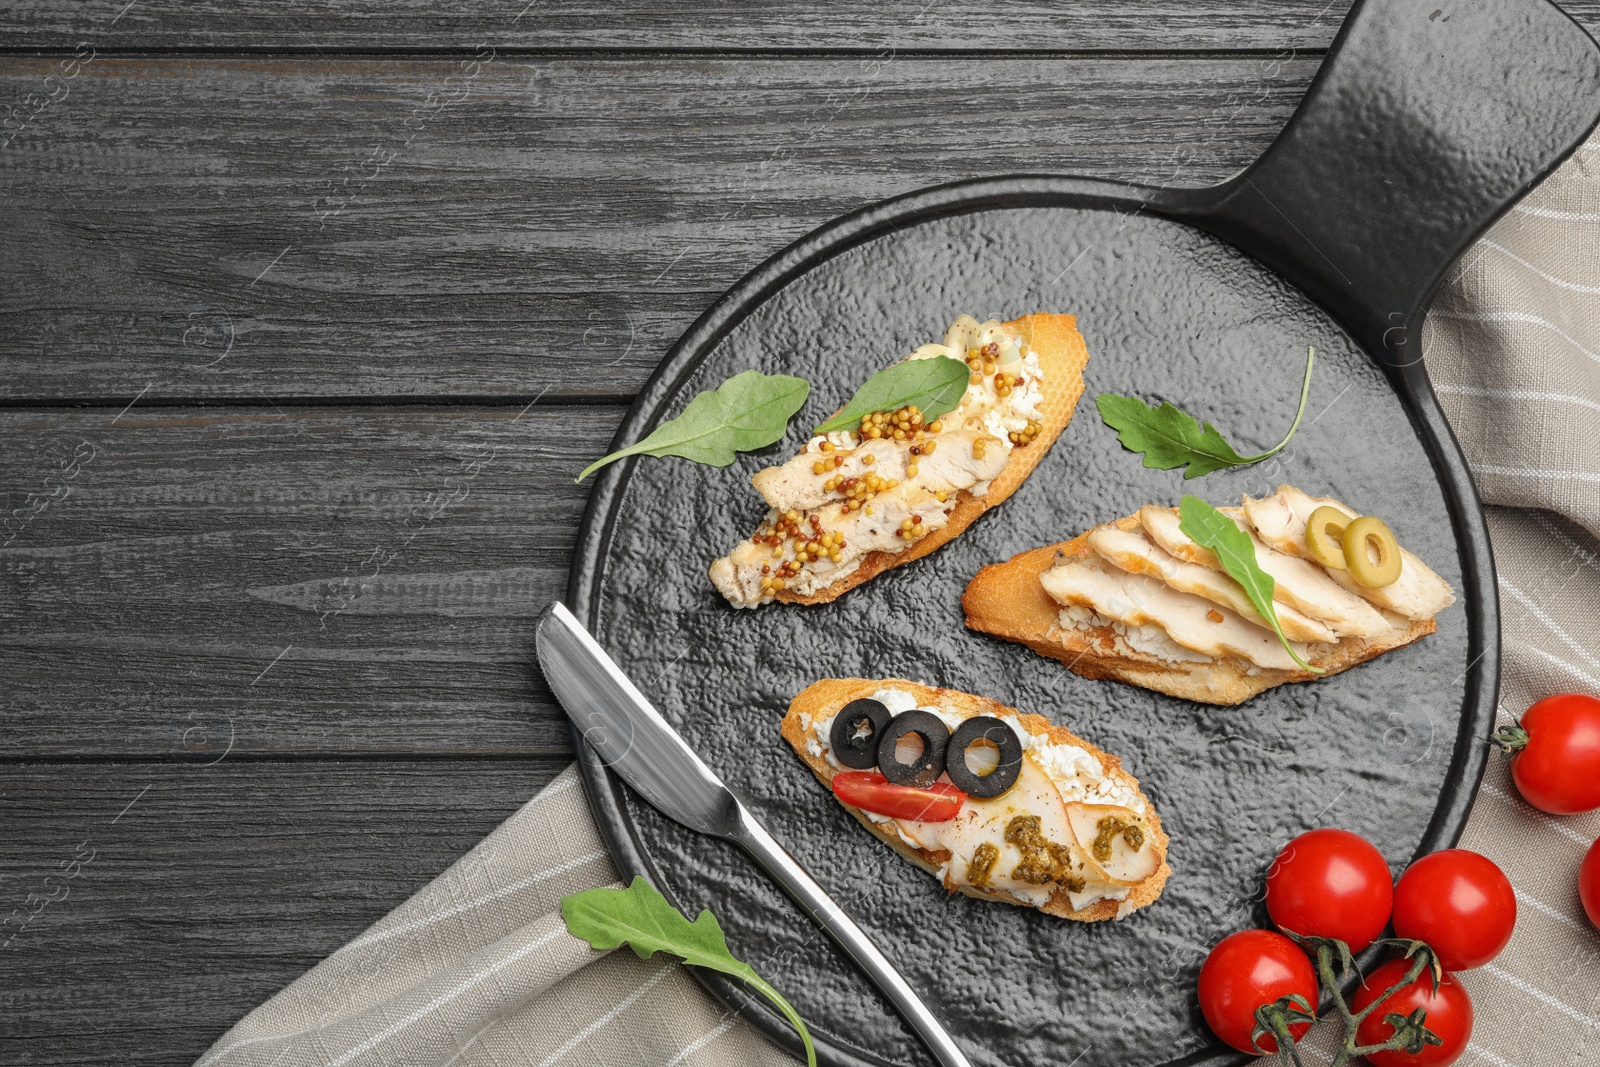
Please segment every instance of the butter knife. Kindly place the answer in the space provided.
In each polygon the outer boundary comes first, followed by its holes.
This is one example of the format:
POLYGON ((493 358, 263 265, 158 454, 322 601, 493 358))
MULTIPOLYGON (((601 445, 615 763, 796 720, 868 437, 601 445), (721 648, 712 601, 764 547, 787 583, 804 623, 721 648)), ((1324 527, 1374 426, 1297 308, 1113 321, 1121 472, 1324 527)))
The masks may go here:
POLYGON ((739 844, 834 939, 880 989, 944 1067, 971 1067, 966 1057, 926 1005, 871 940, 769 833, 680 737, 565 606, 557 601, 543 612, 536 631, 537 657, 547 682, 585 740, 616 773, 661 813, 694 831, 739 844))

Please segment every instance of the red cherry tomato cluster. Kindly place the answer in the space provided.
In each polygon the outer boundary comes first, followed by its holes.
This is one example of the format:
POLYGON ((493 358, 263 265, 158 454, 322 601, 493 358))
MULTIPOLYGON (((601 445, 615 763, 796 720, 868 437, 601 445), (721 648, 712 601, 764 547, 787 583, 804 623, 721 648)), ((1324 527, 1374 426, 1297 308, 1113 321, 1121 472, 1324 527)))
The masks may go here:
MULTIPOLYGON (((1447 1067, 1464 1053, 1472 1031, 1472 1006, 1466 991, 1448 972, 1482 966, 1496 957, 1509 941, 1515 924, 1516 900, 1507 878, 1491 860, 1467 850, 1446 850, 1418 859, 1394 885, 1385 858, 1365 838, 1341 829, 1317 829, 1295 838, 1279 854, 1267 875, 1265 902, 1269 916, 1281 932, 1253 930, 1230 935, 1215 947, 1201 968, 1198 992, 1202 1013, 1215 1034, 1234 1049, 1260 1055, 1279 1051, 1281 1037, 1297 1042, 1309 1027, 1318 1002, 1319 982, 1345 1024, 1345 1043, 1333 1062, 1336 1067, 1361 1054, 1377 1067, 1447 1067), (1368 974, 1349 1005, 1344 1002, 1335 973, 1346 953, 1356 953, 1377 941, 1392 919, 1396 939, 1385 942, 1407 949, 1368 974)), ((1600 854, 1590 861, 1595 914, 1600 914, 1600 854)))
MULTIPOLYGON (((1493 739, 1510 758, 1510 772, 1519 792, 1530 805, 1553 815, 1579 814, 1600 808, 1600 699, 1584 694, 1557 694, 1530 705, 1518 723, 1496 733, 1493 739)), ((1591 923, 1600 928, 1600 840, 1590 846, 1578 872, 1579 895, 1591 923)))

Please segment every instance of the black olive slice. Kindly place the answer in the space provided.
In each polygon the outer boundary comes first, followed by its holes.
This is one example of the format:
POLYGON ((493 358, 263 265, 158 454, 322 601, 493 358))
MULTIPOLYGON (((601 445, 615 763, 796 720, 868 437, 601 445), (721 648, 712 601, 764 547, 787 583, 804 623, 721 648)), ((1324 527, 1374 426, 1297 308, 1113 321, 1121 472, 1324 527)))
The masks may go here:
POLYGON ((970 796, 981 799, 995 798, 1009 791, 1018 779, 1023 753, 1021 742, 1014 730, 999 718, 992 716, 975 716, 965 720, 952 732, 947 748, 945 770, 952 784, 970 796), (977 774, 970 768, 967 758, 969 749, 984 740, 998 748, 999 761, 997 766, 987 774, 977 774))
POLYGON ((867 697, 850 702, 834 718, 830 732, 830 744, 835 759, 845 767, 861 770, 871 769, 876 766, 879 739, 892 720, 892 712, 881 702, 867 697))
POLYGON ((883 733, 878 745, 877 762, 879 769, 890 783, 925 788, 933 784, 945 769, 945 753, 950 735, 949 729, 942 719, 927 710, 912 709, 895 716, 883 733), (900 740, 910 734, 916 734, 922 741, 922 751, 913 763, 900 763, 897 758, 897 746, 900 740))

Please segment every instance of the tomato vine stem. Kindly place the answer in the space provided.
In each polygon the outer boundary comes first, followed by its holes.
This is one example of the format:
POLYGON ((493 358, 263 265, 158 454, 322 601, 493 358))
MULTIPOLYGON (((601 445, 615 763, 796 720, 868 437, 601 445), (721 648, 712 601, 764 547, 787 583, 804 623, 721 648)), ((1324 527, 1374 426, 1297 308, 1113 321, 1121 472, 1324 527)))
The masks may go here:
MULTIPOLYGON (((1383 1051, 1398 1050, 1416 1054, 1426 1045, 1442 1045, 1442 1039, 1426 1028, 1426 1009, 1418 1008, 1408 1016, 1390 1013, 1384 1017, 1394 1031, 1388 1039, 1380 1043, 1362 1046, 1356 1043, 1358 1029, 1372 1013, 1428 971, 1436 993, 1443 974, 1436 955, 1425 942, 1388 939, 1376 943, 1405 947, 1405 957, 1413 961, 1404 976, 1364 1009, 1353 1013, 1340 990, 1337 977, 1357 970, 1348 944, 1336 939, 1302 936, 1286 930, 1286 934, 1312 954, 1319 982, 1330 997, 1343 1029, 1341 1045, 1329 1067, 1345 1067, 1352 1059, 1383 1051), (1338 976, 1334 969, 1335 960, 1339 965, 1338 976)), ((1287 1044, 1288 1027, 1282 1013, 1270 1013, 1267 1005, 1258 1011, 1258 1022, 1277 1036, 1280 1062, 1303 1067, 1291 1039, 1287 1044)))

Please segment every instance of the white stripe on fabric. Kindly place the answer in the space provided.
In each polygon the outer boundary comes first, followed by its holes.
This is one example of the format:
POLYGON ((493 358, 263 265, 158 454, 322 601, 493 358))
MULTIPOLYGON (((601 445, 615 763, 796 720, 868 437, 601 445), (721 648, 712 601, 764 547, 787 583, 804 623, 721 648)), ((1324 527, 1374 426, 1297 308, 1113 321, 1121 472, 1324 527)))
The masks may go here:
POLYGON ((1555 819, 1531 807, 1519 798, 1515 798, 1491 784, 1485 783, 1481 786, 1481 791, 1519 809, 1525 809, 1537 819, 1578 845, 1586 851, 1592 843, 1592 841, 1555 819))
POLYGON ((1541 269, 1536 265, 1490 239, 1481 240, 1479 245, 1499 252, 1535 273, 1545 280, 1557 286, 1571 291, 1589 294, 1600 294, 1600 286, 1585 286, 1551 274, 1541 269))
MULTIPOLYGON (((461 985, 451 993, 435 1001, 397 1026, 386 1031, 370 1041, 355 1053, 348 1054, 327 1067, 335 1067, 346 1062, 350 1056, 365 1050, 398 1029, 415 1021, 437 1006, 441 1005, 482 979, 519 960, 533 949, 541 947, 565 931, 564 927, 558 927, 549 934, 521 950, 513 956, 461 985)), ((219 1062, 230 1053, 249 1046, 269 1042, 295 1038, 307 1033, 321 1031, 337 1024, 341 1020, 335 1020, 310 1029, 284 1033, 259 1035, 236 1042, 225 1048, 216 1051, 215 1055, 198 1062, 194 1067, 206 1067, 219 1062)))
POLYGON ((1593 566, 1596 562, 1596 555, 1592 549, 1577 542, 1561 530, 1540 510, 1531 510, 1530 514, 1536 524, 1558 540, 1576 555, 1581 556, 1584 563, 1593 566))
POLYGON ((1576 211, 1568 211, 1559 209, 1535 207, 1518 204, 1514 210, 1519 213, 1542 218, 1576 221, 1600 221, 1600 213, 1576 211))
POLYGON ((1436 312, 1430 313, 1436 318, 1448 320, 1486 323, 1503 322, 1514 322, 1541 326, 1555 333, 1592 360, 1600 362, 1600 356, 1589 350, 1576 340, 1567 334, 1557 325, 1538 316, 1523 312, 1504 311, 1484 313, 1458 313, 1436 312))
POLYGON ((1467 1046, 1467 1051, 1481 1058, 1498 1067, 1518 1067, 1486 1049, 1470 1042, 1467 1046))
POLYGON ((672 972, 672 964, 663 967, 653 976, 616 1005, 613 1009, 591 1023, 555 1052, 541 1062, 537 1067, 551 1067, 605 1025, 613 1020, 672 972))
POLYGON ((535 796, 530 803, 536 804, 550 798, 562 795, 582 783, 580 779, 575 775, 563 781, 554 783, 543 791, 535 796))
POLYGON ((559 936, 567 933, 564 927, 556 927, 543 937, 523 947, 484 971, 471 977, 396 1023, 386 1028, 365 1042, 336 1059, 329 1062, 326 1067, 341 1067, 374 1048, 396 1034, 406 1029, 475 986, 514 964, 559 936))
POLYGON ((1543 649, 1535 647, 1529 647, 1524 649, 1542 658, 1563 670, 1568 671, 1581 677, 1597 690, 1600 690, 1600 678, 1590 674, 1573 664, 1568 660, 1563 659, 1543 649))
POLYGON ((690 1055, 713 1041, 732 1028, 737 1023, 737 1017, 730 1016, 729 1018, 690 1044, 670 1060, 662 1067, 677 1067, 690 1055))
POLYGON ((1523 979, 1492 964, 1487 964, 1482 967, 1483 971, 1492 974, 1531 997, 1540 1001, 1575 1020, 1594 1027, 1600 1027, 1600 1019, 1586 1014, 1530 984, 1523 979))
POLYGON ((439 1065, 439 1067, 450 1067, 462 1056, 489 1030, 503 1022, 502 1018, 496 1017, 475 1033, 465 1042, 461 1044, 457 1051, 450 1059, 439 1065))
POLYGON ((1574 395, 1535 390, 1491 388, 1445 383, 1438 383, 1433 388, 1439 393, 1497 399, 1522 400, 1569 403, 1600 412, 1600 403, 1585 397, 1574 395))
POLYGON ((1600 483, 1600 472, 1549 469, 1505 467, 1496 465, 1469 463, 1469 467, 1474 474, 1496 475, 1505 477, 1542 478, 1600 483))
POLYGON ((1600 668, 1600 660, 1596 660, 1585 647, 1570 635, 1533 600, 1502 576, 1496 580, 1499 586, 1510 593, 1531 615, 1557 636, 1582 659, 1593 667, 1600 668))
POLYGON ((1549 905, 1513 887, 1514 894, 1519 903, 1529 905, 1541 913, 1561 923, 1577 929, 1586 931, 1590 928, 1588 924, 1579 921, 1549 905))
POLYGON ((358 948, 376 944, 402 934, 408 933, 512 894, 555 876, 562 874, 607 855, 606 850, 600 849, 583 855, 510 884, 487 895, 399 926, 367 934, 347 944, 340 952, 345 952, 358 948))

